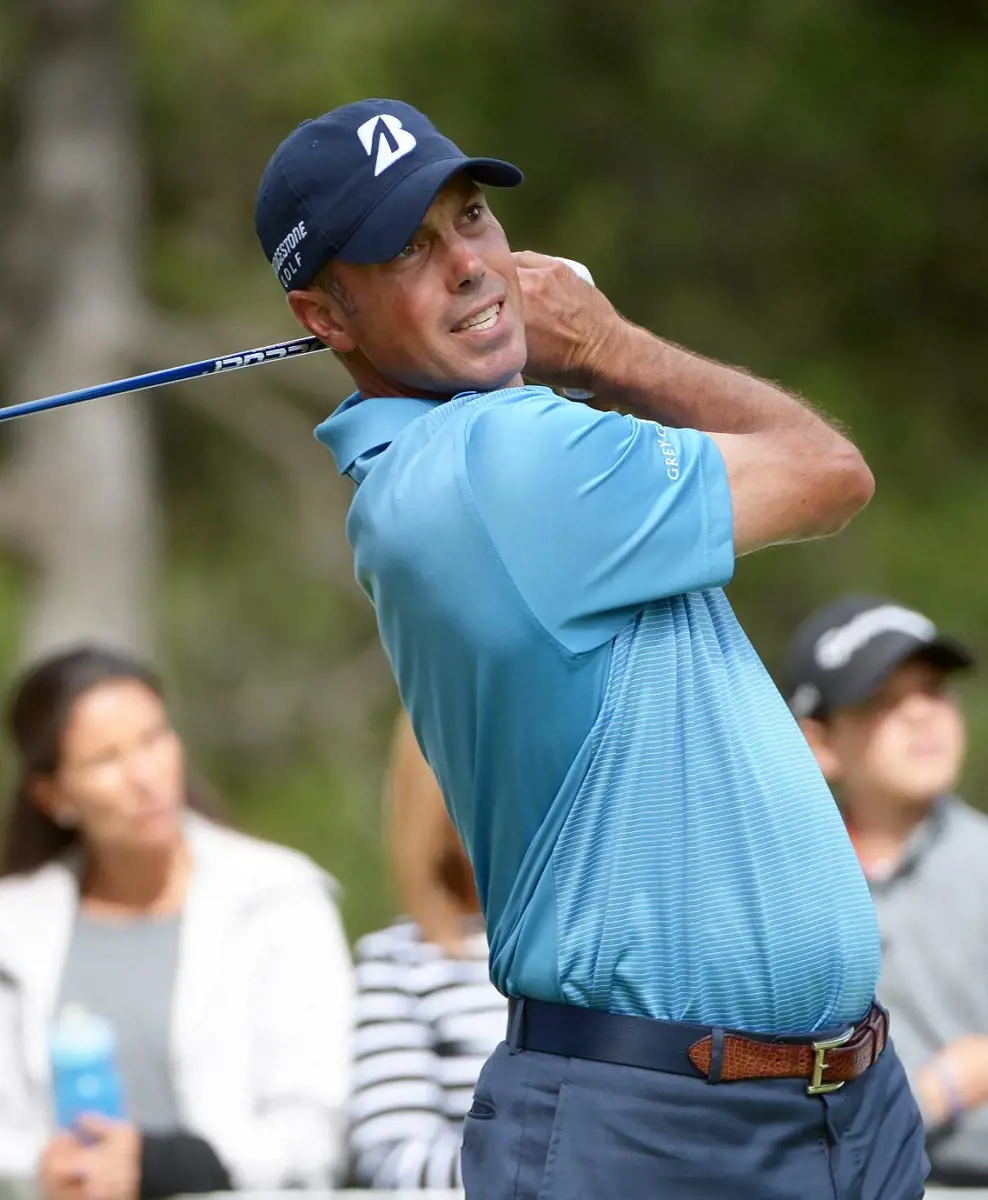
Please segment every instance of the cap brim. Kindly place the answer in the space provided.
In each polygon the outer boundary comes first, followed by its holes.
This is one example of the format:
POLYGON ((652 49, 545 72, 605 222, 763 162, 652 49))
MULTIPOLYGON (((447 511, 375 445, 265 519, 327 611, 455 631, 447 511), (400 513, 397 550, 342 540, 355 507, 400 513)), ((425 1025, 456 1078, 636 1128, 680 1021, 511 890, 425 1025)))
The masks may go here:
POLYGON ((513 187, 523 182, 524 176, 518 168, 501 159, 457 157, 429 162, 401 179, 379 202, 332 257, 348 263, 362 265, 385 262, 395 257, 415 234, 435 197, 449 179, 460 172, 466 172, 479 183, 500 187, 513 187))
POLYGON ((926 641, 904 633, 885 634, 877 640, 858 670, 848 676, 842 687, 836 688, 827 695, 826 702, 828 709, 852 706, 867 701, 899 666, 911 658, 920 658, 946 673, 970 669, 976 665, 975 657, 965 646, 950 638, 938 634, 932 641, 926 641))

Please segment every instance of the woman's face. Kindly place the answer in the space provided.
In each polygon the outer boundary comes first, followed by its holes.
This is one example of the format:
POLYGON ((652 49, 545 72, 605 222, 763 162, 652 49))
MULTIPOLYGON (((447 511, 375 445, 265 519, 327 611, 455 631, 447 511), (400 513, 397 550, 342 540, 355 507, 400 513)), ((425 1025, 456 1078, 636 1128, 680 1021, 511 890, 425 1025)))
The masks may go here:
POLYGON ((60 762, 54 774, 40 782, 37 796, 43 808, 61 823, 78 827, 83 839, 95 849, 142 851, 167 848, 181 837, 181 816, 185 801, 185 763, 183 747, 160 697, 137 679, 115 679, 96 684, 74 702, 62 733, 60 762))

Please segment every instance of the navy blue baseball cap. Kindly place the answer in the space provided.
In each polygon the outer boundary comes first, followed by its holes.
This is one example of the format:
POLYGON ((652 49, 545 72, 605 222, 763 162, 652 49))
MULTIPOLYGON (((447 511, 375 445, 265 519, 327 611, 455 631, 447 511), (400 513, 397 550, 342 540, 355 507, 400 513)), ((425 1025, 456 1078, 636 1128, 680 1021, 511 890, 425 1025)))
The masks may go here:
POLYGON ((320 117, 303 122, 278 147, 265 169, 254 204, 257 239, 286 291, 308 286, 331 258, 355 264, 384 263, 399 253, 416 231, 437 193, 456 172, 467 171, 477 182, 502 187, 516 186, 524 180, 520 169, 499 159, 469 157, 440 133, 426 116, 405 102, 383 99, 369 99, 341 106, 320 117))

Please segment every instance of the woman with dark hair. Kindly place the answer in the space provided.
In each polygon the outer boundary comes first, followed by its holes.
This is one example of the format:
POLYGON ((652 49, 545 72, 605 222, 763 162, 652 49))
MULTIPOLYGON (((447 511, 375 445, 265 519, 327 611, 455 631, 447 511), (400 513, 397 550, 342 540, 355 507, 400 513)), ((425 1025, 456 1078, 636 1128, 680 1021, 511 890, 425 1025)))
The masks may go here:
POLYGON ((183 744, 172 726, 157 676, 139 661, 100 647, 85 647, 53 656, 27 672, 13 691, 7 717, 18 760, 18 777, 0 858, 0 1177, 37 1177, 45 1200, 132 1200, 200 1191, 329 1186, 343 1154, 353 976, 330 878, 300 853, 244 836, 221 823, 204 790, 187 777, 183 744), (127 1119, 85 1117, 83 1129, 53 1129, 49 1038, 57 1015, 68 1007, 86 1009, 114 1026, 127 1119))
POLYGON ((408 717, 402 713, 396 726, 387 788, 389 839, 392 871, 406 916, 358 941, 356 949, 358 993, 351 1136, 352 1179, 359 1186, 387 1190, 461 1188, 460 1154, 463 1126, 481 1067, 504 1036, 508 1005, 489 980, 487 942, 470 864, 446 809, 441 790, 419 748, 408 717))

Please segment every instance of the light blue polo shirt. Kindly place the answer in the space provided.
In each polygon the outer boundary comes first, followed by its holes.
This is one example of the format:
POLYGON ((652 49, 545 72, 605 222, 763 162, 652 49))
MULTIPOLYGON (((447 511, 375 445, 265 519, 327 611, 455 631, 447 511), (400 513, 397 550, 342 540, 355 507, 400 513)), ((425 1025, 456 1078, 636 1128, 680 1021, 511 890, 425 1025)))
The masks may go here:
POLYGON ((487 923, 494 983, 505 993, 626 1013, 775 1033, 811 1031, 858 1019, 873 999, 879 966, 879 937, 870 894, 836 806, 797 726, 722 594, 734 568, 731 501, 723 459, 710 437, 568 402, 546 388, 527 386, 436 401, 352 396, 316 432, 357 485, 347 524, 359 582, 375 607, 380 633, 407 710, 473 863, 487 923))

